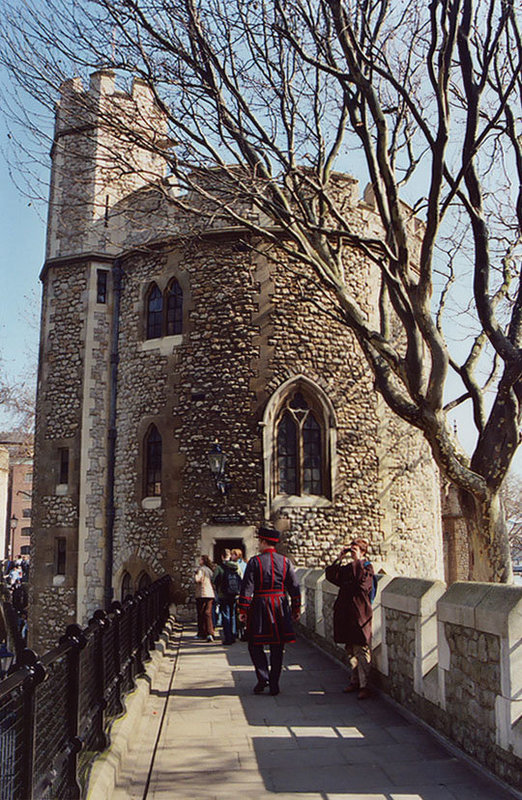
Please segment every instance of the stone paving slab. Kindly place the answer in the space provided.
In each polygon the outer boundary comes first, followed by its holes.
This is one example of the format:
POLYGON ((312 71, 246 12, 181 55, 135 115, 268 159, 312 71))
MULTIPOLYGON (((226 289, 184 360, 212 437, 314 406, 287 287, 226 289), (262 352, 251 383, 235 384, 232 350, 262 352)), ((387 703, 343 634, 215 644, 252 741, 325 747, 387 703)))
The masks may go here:
POLYGON ((251 800, 489 800, 513 800, 516 795, 445 748, 439 740, 379 696, 363 701, 341 692, 347 681, 346 671, 303 639, 287 647, 279 697, 251 694, 255 678, 244 642, 226 648, 220 642, 208 643, 193 640, 193 626, 188 625, 180 642, 172 642, 156 675, 149 701, 110 800, 226 800, 244 795, 251 800), (172 657, 179 644, 179 658, 172 657))

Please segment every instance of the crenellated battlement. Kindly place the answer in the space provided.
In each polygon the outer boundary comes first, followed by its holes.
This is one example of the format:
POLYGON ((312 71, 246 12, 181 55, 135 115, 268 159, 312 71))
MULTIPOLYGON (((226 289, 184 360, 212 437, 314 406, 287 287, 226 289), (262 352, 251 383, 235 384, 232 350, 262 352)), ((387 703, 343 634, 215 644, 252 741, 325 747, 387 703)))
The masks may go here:
POLYGON ((57 105, 54 141, 51 152, 52 168, 47 245, 47 258, 64 257, 91 252, 109 255, 117 254, 124 236, 125 221, 118 209, 123 200, 144 187, 160 183, 166 175, 167 124, 150 88, 142 79, 134 79, 130 93, 117 91, 115 73, 110 70, 101 70, 91 75, 89 87, 86 91, 80 78, 74 78, 62 83, 60 100, 57 105))

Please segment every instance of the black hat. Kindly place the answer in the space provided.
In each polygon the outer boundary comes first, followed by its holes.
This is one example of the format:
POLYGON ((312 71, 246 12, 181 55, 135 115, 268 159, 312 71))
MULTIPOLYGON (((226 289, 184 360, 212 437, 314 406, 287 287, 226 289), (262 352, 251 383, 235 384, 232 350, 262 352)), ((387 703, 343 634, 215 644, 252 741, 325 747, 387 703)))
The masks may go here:
POLYGON ((279 542, 280 532, 274 528, 262 525, 259 529, 257 533, 258 538, 261 538, 275 545, 279 542))

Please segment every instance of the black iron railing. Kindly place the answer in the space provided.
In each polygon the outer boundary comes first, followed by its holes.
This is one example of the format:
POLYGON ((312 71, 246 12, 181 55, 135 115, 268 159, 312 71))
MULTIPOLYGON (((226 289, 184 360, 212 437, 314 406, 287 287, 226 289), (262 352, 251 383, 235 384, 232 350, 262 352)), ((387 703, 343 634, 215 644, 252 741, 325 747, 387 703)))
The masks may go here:
POLYGON ((112 722, 124 709, 124 697, 134 686, 135 677, 144 672, 144 664, 150 657, 150 650, 161 633, 168 616, 170 578, 165 576, 122 604, 114 601, 108 614, 97 610, 86 629, 70 624, 57 646, 40 659, 29 649, 24 650, 13 673, 0 682, 0 800, 76 800, 81 797, 81 782, 94 756, 109 745, 109 732, 112 722))

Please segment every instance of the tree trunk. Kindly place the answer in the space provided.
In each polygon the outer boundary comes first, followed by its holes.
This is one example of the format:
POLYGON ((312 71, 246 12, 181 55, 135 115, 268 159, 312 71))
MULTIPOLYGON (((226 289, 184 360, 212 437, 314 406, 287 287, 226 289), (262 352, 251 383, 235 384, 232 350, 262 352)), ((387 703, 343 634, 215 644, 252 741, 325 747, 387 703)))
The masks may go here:
POLYGON ((458 490, 458 496, 468 533, 468 540, 470 551, 470 580, 499 583, 513 583, 513 577, 507 527, 503 508, 499 492, 488 491, 486 499, 480 500, 468 491, 458 490))

